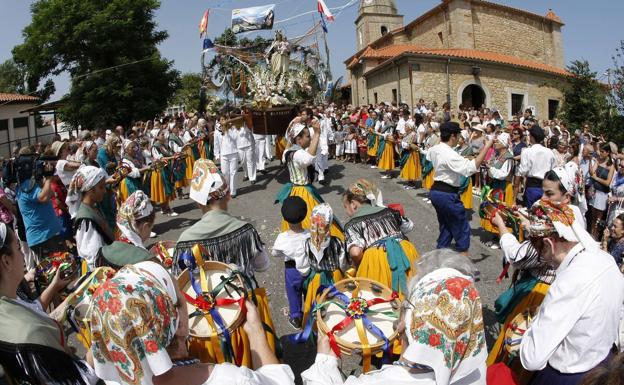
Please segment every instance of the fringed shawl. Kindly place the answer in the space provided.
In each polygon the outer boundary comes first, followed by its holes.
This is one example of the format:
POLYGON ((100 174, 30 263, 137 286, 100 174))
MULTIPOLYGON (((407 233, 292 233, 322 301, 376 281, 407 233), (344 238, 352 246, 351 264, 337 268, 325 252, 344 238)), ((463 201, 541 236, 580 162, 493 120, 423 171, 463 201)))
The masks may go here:
POLYGON ((213 260, 238 266, 250 277, 254 276, 252 264, 253 259, 263 250, 264 244, 255 228, 250 224, 231 216, 226 211, 214 210, 206 213, 202 219, 183 233, 177 243, 174 258, 174 271, 177 275, 184 267, 179 265, 180 256, 186 252, 192 253, 193 246, 202 245, 210 255, 203 255, 204 260, 213 260))
POLYGON ((84 365, 77 359, 68 354, 64 349, 64 333, 55 321, 7 297, 0 297, 0 361, 11 378, 18 383, 45 384, 85 384, 80 371, 86 371, 84 365))
POLYGON ((345 231, 347 250, 353 245, 366 248, 383 239, 393 237, 398 237, 401 239, 407 239, 401 231, 401 226, 402 220, 399 212, 391 209, 380 207, 373 207, 369 205, 362 205, 355 216, 346 224, 345 231))

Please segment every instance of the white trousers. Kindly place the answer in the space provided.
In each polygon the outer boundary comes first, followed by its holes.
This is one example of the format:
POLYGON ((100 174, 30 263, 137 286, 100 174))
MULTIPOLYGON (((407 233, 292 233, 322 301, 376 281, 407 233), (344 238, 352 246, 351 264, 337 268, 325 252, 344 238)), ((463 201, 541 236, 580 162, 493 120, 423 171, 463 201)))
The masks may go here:
POLYGON ((256 165, 255 146, 250 146, 238 150, 239 157, 243 167, 244 173, 249 179, 251 181, 256 181, 256 165))
POLYGON ((324 181, 325 177, 324 178, 324 173, 328 166, 328 154, 317 154, 316 158, 315 167, 316 170, 318 174, 318 180, 320 181, 324 181))
POLYGON ((265 158, 267 159, 271 159, 274 157, 274 153, 275 135, 268 135, 266 136, 265 145, 265 158))
POLYGON ((221 165, 221 170, 226 180, 229 184, 230 191, 232 195, 236 195, 235 175, 238 168, 238 154, 234 153, 235 154, 221 155, 220 159, 221 165))
POLYGON ((338 157, 343 156, 344 154, 344 142, 338 142, 340 143, 336 143, 335 156, 338 157))
POLYGON ((266 150, 266 145, 267 139, 256 139, 255 142, 256 167, 256 170, 261 171, 265 170, 266 150))

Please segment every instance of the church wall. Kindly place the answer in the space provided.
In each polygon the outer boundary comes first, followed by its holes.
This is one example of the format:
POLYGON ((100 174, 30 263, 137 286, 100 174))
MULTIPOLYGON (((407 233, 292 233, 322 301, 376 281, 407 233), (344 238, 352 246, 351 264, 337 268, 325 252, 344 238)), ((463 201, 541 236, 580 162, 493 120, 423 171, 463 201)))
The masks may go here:
MULTIPOLYGON (((461 102, 461 92, 468 84, 479 84, 484 90, 487 98, 486 102, 489 107, 496 107, 505 119, 510 119, 509 112, 511 108, 511 93, 524 95, 523 108, 531 106, 536 108, 536 116, 540 119, 548 119, 548 99, 558 100, 561 104, 563 96, 560 90, 563 86, 563 79, 556 76, 533 71, 486 63, 477 63, 481 69, 479 76, 475 77, 472 73, 473 62, 452 61, 449 68, 450 74, 450 93, 452 109, 456 110, 461 102)), ((426 58, 411 58, 402 60, 400 64, 400 88, 402 101, 412 105, 422 97, 427 102, 436 101, 440 106, 447 100, 446 61, 426 58), (412 72, 412 84, 409 80, 409 68, 418 65, 419 70, 412 72)), ((374 93, 378 94, 378 102, 387 102, 392 101, 392 90, 397 88, 396 66, 389 65, 385 68, 368 76, 367 82, 368 94, 370 103, 374 103, 374 93)))
POLYGON ((432 48, 443 48, 448 47, 448 38, 449 40, 448 32, 445 27, 444 12, 441 12, 426 19, 413 28, 411 28, 405 33, 406 39, 410 44, 432 48), (442 33, 442 40, 438 34, 438 33, 442 33))

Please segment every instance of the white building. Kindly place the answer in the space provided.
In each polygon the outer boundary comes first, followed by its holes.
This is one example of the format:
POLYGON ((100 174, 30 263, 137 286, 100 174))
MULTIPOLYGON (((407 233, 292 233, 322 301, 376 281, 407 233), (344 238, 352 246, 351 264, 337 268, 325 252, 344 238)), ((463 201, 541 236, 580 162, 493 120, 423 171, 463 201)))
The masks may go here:
POLYGON ((17 141, 23 145, 31 143, 34 144, 36 141, 35 137, 37 136, 35 125, 35 117, 24 110, 31 108, 37 105, 40 99, 34 96, 6 93, 0 93, 0 157, 9 157, 11 149, 17 141))

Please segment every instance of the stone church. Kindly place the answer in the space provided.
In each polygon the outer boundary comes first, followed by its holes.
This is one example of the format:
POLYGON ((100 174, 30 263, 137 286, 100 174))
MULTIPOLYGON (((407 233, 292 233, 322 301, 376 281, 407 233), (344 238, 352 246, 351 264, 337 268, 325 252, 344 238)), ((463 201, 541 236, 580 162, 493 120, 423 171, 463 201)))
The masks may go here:
POLYGON ((504 119, 510 119, 512 114, 530 107, 539 119, 553 118, 563 98, 561 90, 568 73, 564 68, 562 33, 563 23, 551 9, 545 16, 485 0, 445 0, 408 24, 404 24, 403 16, 399 14, 394 0, 360 0, 359 13, 355 22, 356 30, 357 52, 345 61, 351 88, 351 104, 362 105, 381 102, 402 102, 414 107, 421 97, 427 102, 436 101, 440 106, 447 101, 455 111, 460 104, 477 107, 484 105, 497 108, 504 119))

